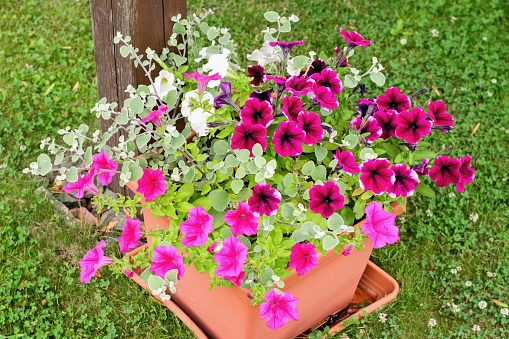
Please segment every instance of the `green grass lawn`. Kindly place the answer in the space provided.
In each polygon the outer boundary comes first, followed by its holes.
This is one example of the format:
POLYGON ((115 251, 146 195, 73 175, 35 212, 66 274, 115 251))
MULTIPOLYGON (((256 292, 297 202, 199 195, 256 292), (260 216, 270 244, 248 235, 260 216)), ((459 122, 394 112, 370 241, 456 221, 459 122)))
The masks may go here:
MULTIPOLYGON (((291 34, 292 39, 304 39, 303 50, 330 53, 341 43, 340 28, 356 30, 372 41, 372 45, 356 54, 369 65, 373 55, 386 67, 387 86, 397 86, 408 94, 428 86, 430 92, 415 99, 416 104, 426 108, 427 100, 444 100, 455 119, 455 130, 434 137, 435 148, 452 146, 451 156, 472 155, 477 179, 460 195, 451 187, 439 190, 435 199, 412 198, 406 215, 398 218, 401 242, 374 252, 371 259, 400 282, 401 290, 396 301, 342 332, 351 338, 504 338, 509 336, 509 316, 504 318, 500 310, 509 304, 509 213, 507 191, 508 186, 509 104, 508 84, 509 8, 505 1, 436 0, 427 2, 305 0, 283 1, 191 1, 187 3, 189 14, 205 5, 216 10, 208 24, 230 27, 241 57, 260 45, 265 24, 263 13, 269 9, 300 18, 291 34), (436 327, 428 326, 430 319, 436 319, 436 327), (477 333, 472 330, 475 324, 481 328, 477 333)), ((3 0, 0 12, 0 171, 0 293, 0 337, 73 338, 103 337, 185 338, 192 337, 184 326, 136 285, 124 277, 115 277, 102 269, 103 276, 86 285, 80 284, 77 262, 96 242, 95 229, 77 225, 69 226, 36 190, 36 182, 19 172, 38 155, 40 138, 57 137, 57 128, 93 121, 88 112, 97 99, 89 5, 87 0, 3 0)), ((369 93, 377 95, 373 86, 369 93)))

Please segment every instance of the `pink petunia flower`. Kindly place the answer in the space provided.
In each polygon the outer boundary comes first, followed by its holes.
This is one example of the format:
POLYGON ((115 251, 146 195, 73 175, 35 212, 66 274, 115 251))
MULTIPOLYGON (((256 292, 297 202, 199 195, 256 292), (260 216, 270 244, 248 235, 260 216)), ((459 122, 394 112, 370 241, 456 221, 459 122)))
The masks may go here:
POLYGON ((78 191, 73 195, 79 199, 83 198, 85 190, 95 194, 99 193, 98 189, 95 185, 93 179, 96 171, 92 168, 90 172, 82 176, 78 176, 78 180, 75 182, 68 183, 63 189, 66 193, 70 194, 74 191, 78 191))
POLYGON ((276 83, 277 84, 278 92, 278 96, 279 98, 284 90, 285 90, 286 86, 287 77, 281 76, 273 76, 267 75, 266 78, 268 81, 272 81, 276 83))
POLYGON ((431 131, 431 123, 426 119, 427 115, 422 109, 418 108, 414 108, 410 111, 404 111, 396 115, 396 125, 395 135, 399 138, 409 143, 417 143, 424 136, 428 135, 431 131))
POLYGON ((263 150, 265 151, 267 144, 266 138, 267 130, 264 126, 258 124, 254 125, 247 122, 243 122, 235 127, 235 132, 231 139, 230 145, 232 149, 246 149, 250 151, 250 155, 253 156, 252 150, 254 145, 258 143, 261 145, 263 150))
POLYGON ((316 73, 311 75, 311 79, 313 79, 317 85, 325 87, 330 89, 335 96, 341 92, 342 88, 341 80, 337 77, 337 73, 331 69, 325 67, 320 73, 316 73))
POLYGON ((157 110, 154 110, 149 113, 146 117, 140 120, 140 123, 147 124, 145 123, 150 122, 152 123, 156 126, 160 126, 161 124, 160 116, 166 111, 169 110, 167 106, 161 105, 163 106, 159 106, 157 110))
POLYGON ((295 122, 291 121, 286 121, 281 123, 280 123, 273 136, 272 141, 274 146, 274 150, 281 156, 296 156, 302 153, 302 142, 304 142, 306 136, 304 132, 295 122))
POLYGON ((388 88, 384 94, 377 97, 376 102, 380 110, 386 110, 393 109, 399 112, 406 111, 411 107, 411 103, 410 98, 406 95, 401 93, 400 89, 395 87, 390 87, 392 88, 388 88))
POLYGON ((97 181, 104 186, 106 186, 111 183, 113 177, 118 166, 117 162, 110 158, 104 150, 100 153, 92 156, 93 160, 91 167, 95 172, 101 172, 97 177, 97 181), (101 171, 101 170, 106 170, 102 172, 101 171))
POLYGON ((344 205, 344 197, 340 193, 338 185, 333 182, 329 181, 322 185, 315 185, 311 188, 309 192, 310 196, 309 209, 313 212, 321 215, 322 217, 327 218, 331 216, 336 210, 341 209, 344 205))
POLYGON ((214 270, 214 274, 221 277, 225 278, 230 277, 238 277, 242 270, 243 264, 247 262, 247 246, 244 244, 234 236, 231 236, 223 241, 223 247, 213 256, 215 262, 220 266, 214 270))
POLYGON ((377 195, 381 194, 387 190, 394 182, 395 178, 394 174, 390 168, 390 162, 386 159, 381 158, 373 160, 367 160, 362 163, 360 168, 361 170, 361 174, 359 179, 360 183, 360 187, 364 190, 370 190, 377 195))
POLYGON ((350 129, 357 131, 361 134, 371 133, 365 137, 365 140, 370 143, 378 139, 382 134, 382 128, 378 125, 378 121, 373 117, 368 117, 364 123, 363 119, 360 117, 355 117, 350 123, 350 129))
POLYGON ((163 173, 161 169, 154 170, 143 168, 143 175, 138 181, 138 193, 142 194, 147 202, 154 200, 158 196, 163 195, 166 191, 166 184, 164 178, 163 173))
POLYGON ((475 174, 474 170, 470 167, 472 159, 471 156, 464 156, 459 159, 461 163, 460 170, 459 168, 460 174, 460 178, 459 182, 456 186, 456 190, 459 192, 464 192, 465 185, 470 183, 474 180, 475 174))
POLYGON ((359 46, 366 47, 370 45, 371 41, 370 40, 366 40, 358 33, 356 31, 348 32, 346 30, 342 29, 340 33, 344 40, 351 46, 359 46))
POLYGON ((350 175, 353 175, 360 172, 360 165, 355 162, 355 158, 352 152, 351 152, 347 150, 340 151, 342 150, 338 149, 335 152, 334 157, 338 162, 338 166, 346 173, 350 175))
POLYGON ((224 277, 224 279, 239 287, 240 287, 244 279, 245 275, 246 274, 242 271, 239 275, 235 276, 230 276, 224 277))
POLYGON ((398 231, 399 233, 399 228, 395 224, 396 215, 391 213, 386 212, 381 204, 375 201, 373 201, 365 207, 366 218, 362 226, 362 232, 367 235, 373 244, 373 248, 379 248, 383 247, 387 244, 393 244, 399 240, 398 231))
POLYGON ((335 109, 339 107, 339 103, 336 98, 334 94, 327 87, 319 86, 315 84, 314 83, 313 92, 313 100, 314 100, 319 103, 319 105, 327 111, 330 113, 331 109, 335 109))
POLYGON ((298 115, 297 120, 298 121, 297 126, 303 130, 305 134, 305 138, 303 142, 305 144, 311 146, 316 144, 316 142, 322 140, 323 136, 323 129, 321 126, 321 121, 319 115, 315 113, 308 113, 304 111, 298 115))
POLYGON ((279 41, 273 42, 269 42, 269 46, 274 47, 279 46, 282 50, 284 59, 287 59, 290 50, 297 46, 302 46, 304 41, 300 40, 296 40, 296 41, 289 42, 279 41))
POLYGON ((259 218, 254 215, 251 211, 248 204, 239 200, 238 206, 236 211, 230 210, 227 211, 224 217, 225 222, 231 227, 232 233, 235 237, 240 234, 248 235, 256 235, 258 226, 259 218))
POLYGON ((286 90, 295 96, 304 95, 308 94, 308 93, 312 92, 314 83, 311 79, 304 76, 300 77, 296 76, 291 76, 286 82, 286 90))
POLYGON ((291 250, 289 266, 295 268, 298 276, 303 275, 313 268, 317 266, 318 262, 315 249, 315 245, 311 243, 304 244, 300 243, 296 243, 291 250))
POLYGON ((355 246, 354 247, 354 243, 351 243, 345 247, 342 251, 341 254, 345 256, 346 256, 350 255, 353 250, 355 246))
POLYGON ((391 168, 394 174, 395 178, 393 185, 389 186, 387 190, 389 196, 394 198, 402 196, 407 197, 413 195, 414 192, 419 182, 418 176, 416 172, 412 169, 407 168, 407 164, 394 164, 391 168))
POLYGON ((256 98, 251 98, 246 101, 244 108, 241 109, 240 113, 240 117, 243 122, 247 122, 253 125, 255 124, 259 124, 265 127, 269 126, 274 119, 272 115, 272 109, 269 102, 265 101, 261 101, 256 98))
POLYGON ((432 167, 429 171, 429 175, 430 179, 434 180, 438 187, 444 187, 450 184, 456 184, 460 183, 461 175, 460 171, 461 165, 461 160, 454 158, 450 158, 445 155, 436 158, 432 167))
POLYGON ((263 320, 267 320, 267 326, 272 329, 276 330, 287 323, 291 320, 298 321, 298 316, 297 303, 298 299, 293 297, 290 293, 286 292, 282 294, 277 293, 273 288, 264 297, 264 301, 260 306, 260 315, 263 320))
MULTIPOLYGON (((430 100, 428 106, 428 113, 429 117, 433 122, 434 126, 439 126, 452 127, 454 124, 454 120, 451 114, 446 113, 446 106, 444 102, 440 100, 436 102, 430 100)), ((444 133, 448 131, 448 129, 439 129, 444 133)))
POLYGON ((298 121, 297 116, 303 111, 302 102, 300 98, 296 96, 288 97, 285 96, 282 100, 282 107, 281 109, 284 114, 288 119, 297 123, 298 121))
POLYGON ((183 76, 187 78, 193 79, 197 82, 198 88, 198 92, 204 92, 209 82, 212 81, 220 80, 222 76, 218 73, 216 73, 212 75, 207 75, 201 74, 196 71, 195 70, 193 74, 183 73, 183 76))
POLYGON ((251 85, 256 87, 261 85, 266 79, 266 76, 264 71, 264 67, 261 65, 252 65, 247 67, 248 77, 254 78, 253 79, 250 83, 251 85))
POLYGON ((185 246, 189 247, 196 246, 201 246, 205 244, 208 238, 208 236, 213 230, 212 226, 213 218, 211 215, 207 214, 203 207, 199 206, 194 206, 188 213, 188 219, 180 224, 180 231, 185 235, 180 242, 185 246))
POLYGON ((86 253, 82 260, 81 259, 78 263, 81 269, 80 280, 83 283, 90 282, 91 278, 95 276, 97 271, 102 267, 110 264, 114 261, 112 258, 104 256, 103 248, 106 247, 106 241, 101 240, 94 248, 86 253))
POLYGON ((122 231, 122 235, 118 239, 120 250, 123 253, 127 252, 131 249, 137 247, 139 244, 139 240, 144 233, 138 228, 141 223, 139 220, 135 220, 129 217, 126 217, 126 223, 122 231))
POLYGON ((123 271, 124 275, 130 278, 132 278, 134 276, 134 272, 126 268, 123 268, 122 273, 123 271))
POLYGON ((271 189, 270 184, 258 184, 253 188, 252 195, 248 200, 248 204, 250 209, 254 216, 258 217, 261 215, 265 215, 270 216, 276 214, 278 209, 278 205, 281 201, 282 197, 279 191, 275 189, 271 189))
POLYGON ((398 114, 396 110, 388 109, 390 110, 379 111, 375 112, 373 116, 377 121, 382 130, 381 139, 386 140, 394 136, 395 136, 396 128, 397 127, 396 118, 398 114))
POLYGON ((177 279, 180 280, 183 278, 185 271, 185 267, 183 263, 183 257, 179 255, 176 247, 172 246, 158 246, 154 248, 151 262, 150 271, 161 278, 165 279, 164 278, 167 272, 173 269, 178 269, 177 279))

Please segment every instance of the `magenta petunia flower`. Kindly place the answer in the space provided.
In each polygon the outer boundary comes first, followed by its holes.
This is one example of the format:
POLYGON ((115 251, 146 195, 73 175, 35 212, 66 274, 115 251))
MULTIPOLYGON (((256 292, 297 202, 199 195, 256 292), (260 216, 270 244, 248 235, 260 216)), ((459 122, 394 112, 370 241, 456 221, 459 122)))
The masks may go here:
POLYGON ((411 168, 412 169, 420 176, 428 176, 429 174, 429 170, 427 167, 430 159, 424 158, 421 163, 416 165, 412 165, 411 168))
POLYGON ((104 150, 100 153, 92 156, 93 160, 91 167, 95 172, 100 172, 96 180, 104 186, 106 186, 111 183, 113 177, 118 166, 117 162, 110 158, 104 150), (101 170, 106 170, 102 172, 101 170))
POLYGON ((460 180, 458 184, 456 186, 456 190, 459 192, 464 192, 465 185, 470 183, 474 181, 475 174, 474 170, 470 167, 472 159, 471 156, 464 156, 459 159, 461 163, 460 170, 459 168, 460 174, 460 180))
POLYGON ((195 70, 193 74, 183 73, 183 76, 187 78, 193 79, 197 82, 198 88, 198 92, 204 92, 207 86, 210 81, 220 80, 222 76, 218 73, 216 73, 212 75, 207 75, 201 74, 196 71, 195 70))
POLYGON ((165 279, 164 278, 167 272, 173 269, 178 269, 177 279, 180 280, 183 278, 185 271, 185 267, 183 261, 183 257, 179 255, 176 247, 172 246, 158 246, 154 248, 151 262, 150 271, 161 278, 165 279))
POLYGON ((340 193, 338 185, 333 182, 329 181, 322 185, 315 185, 311 188, 309 192, 310 196, 309 209, 313 212, 319 214, 324 218, 328 218, 333 215, 336 210, 341 209, 344 205, 344 197, 340 193))
POLYGON ((239 287, 240 287, 244 279, 245 275, 246 274, 242 271, 239 275, 235 276, 230 276, 224 277, 224 279, 239 287))
POLYGON ((138 193, 142 194, 147 202, 154 200, 158 196, 163 195, 166 191, 166 184, 164 180, 163 172, 160 169, 154 170, 143 168, 143 175, 138 181, 138 193))
POLYGON ((327 66, 325 62, 321 59, 319 58, 314 60, 313 60, 307 72, 306 71, 306 76, 310 77, 311 75, 316 74, 320 74, 322 71, 323 70, 327 68, 327 66))
POLYGON ((355 248, 354 243, 351 243, 345 247, 342 251, 341 254, 345 256, 346 256, 350 255, 354 248, 355 248))
POLYGON ((296 76, 291 76, 286 82, 286 90, 295 96, 301 95, 305 95, 311 92, 312 92, 314 82, 310 78, 303 76, 300 77, 296 76))
POLYGON ((147 124, 145 123, 150 122, 152 123, 156 126, 160 126, 161 124, 160 116, 166 111, 169 110, 167 106, 161 105, 163 106, 159 106, 157 110, 154 110, 149 113, 146 117, 140 120, 140 123, 147 124))
POLYGON ((379 248, 383 247, 387 244, 393 244, 399 240, 398 231, 399 233, 399 228, 395 224, 396 215, 391 213, 386 212, 381 204, 375 201, 373 201, 367 205, 365 209, 366 217, 365 221, 362 226, 362 232, 367 235, 373 244, 373 248, 379 248))
POLYGON ((461 165, 461 160, 454 158, 450 158, 445 155, 436 158, 432 167, 429 172, 429 177, 436 182, 437 187, 444 187, 450 184, 456 184, 460 183, 461 175, 460 171, 461 165))
POLYGON ((378 111, 378 107, 375 102, 375 99, 371 98, 366 99, 364 98, 360 98, 359 101, 357 108, 357 112, 359 113, 361 118, 366 118, 374 115, 374 113, 378 111))
POLYGON ((244 108, 241 109, 240 113, 240 117, 243 122, 247 122, 253 125, 255 124, 259 124, 266 127, 270 125, 270 123, 275 119, 272 115, 272 109, 269 102, 265 101, 261 101, 256 98, 251 98, 246 101, 244 108))
POLYGON ((288 119, 297 123, 298 121, 297 117, 303 110, 302 104, 302 100, 298 97, 296 96, 288 97, 284 96, 282 100, 282 107, 281 109, 284 114, 288 119))
POLYGON ((83 198, 85 190, 95 194, 99 193, 98 189, 95 185, 93 179, 96 171, 92 168, 89 173, 82 176, 78 176, 78 180, 75 182, 71 182, 66 185, 63 189, 66 193, 70 194, 74 191, 78 191, 73 195, 79 199, 83 198))
POLYGON ((258 124, 252 125, 247 122, 243 122, 235 127, 235 132, 232 137, 230 144, 232 149, 246 149, 250 151, 250 155, 253 156, 252 151, 253 146, 257 143, 261 145, 263 150, 265 151, 267 144, 266 138, 267 130, 264 126, 258 124))
POLYGON ((367 160, 362 163, 360 169, 361 169, 360 182, 360 187, 364 190, 371 190, 375 194, 379 195, 386 191, 394 182, 395 178, 394 174, 390 168, 390 163, 387 159, 383 158, 372 160, 367 160))
POLYGON ((223 247, 213 256, 215 262, 220 266, 215 269, 214 273, 218 276, 225 278, 230 277, 237 277, 242 272, 243 264, 247 262, 247 246, 244 244, 234 236, 231 236, 223 241, 223 247))
POLYGON ((274 47, 279 46, 282 50, 284 59, 287 59, 290 50, 297 46, 302 46, 304 41, 300 40, 296 40, 298 41, 287 42, 279 41, 273 42, 269 42, 269 46, 274 47))
POLYGON ((130 278, 132 278, 134 276, 134 272, 126 268, 123 268, 122 273, 123 271, 124 275, 130 278))
POLYGON ((256 235, 258 226, 259 218, 255 216, 251 211, 248 204, 239 200, 238 206, 236 211, 230 210, 227 211, 224 217, 225 222, 231 227, 232 233, 235 237, 240 234, 248 235, 256 235))
POLYGON ((365 121, 360 117, 355 117, 350 123, 350 129, 361 132, 359 134, 371 133, 365 137, 366 141, 370 143, 378 139, 382 134, 382 128, 378 125, 378 121, 373 117, 368 117, 365 121))
POLYGON ((382 130, 381 138, 384 140, 390 139, 388 138, 395 136, 396 126, 397 128, 396 118, 398 114, 396 110, 388 109, 390 110, 379 111, 375 112, 373 116, 377 121, 382 130))
POLYGON ((342 29, 340 33, 344 40, 351 46, 361 46, 366 47, 370 45, 371 44, 371 40, 366 40, 358 33, 356 31, 348 32, 346 30, 342 29))
POLYGON ((270 184, 258 184, 253 188, 252 195, 248 200, 249 207, 254 216, 258 217, 261 215, 265 215, 270 216, 276 214, 278 209, 278 205, 281 201, 281 195, 279 191, 275 189, 271 189, 270 184))
POLYGON ((296 243, 291 250, 289 266, 295 268, 298 276, 303 275, 313 268, 317 266, 318 262, 315 250, 315 245, 311 243, 304 244, 300 243, 296 243))
MULTIPOLYGON (((454 120, 451 114, 446 113, 446 106, 444 102, 440 100, 436 102, 430 100, 428 106, 428 113, 429 117, 433 122, 434 126, 441 126, 452 127, 454 124, 454 120)), ((448 131, 447 129, 440 129, 444 133, 448 131)))
POLYGON ((181 241, 183 245, 188 247, 197 246, 201 246, 205 244, 208 238, 208 234, 210 234, 213 230, 212 226, 213 218, 211 215, 207 214, 203 207, 199 206, 194 206, 188 213, 188 219, 180 224, 180 231, 185 235, 181 241))
POLYGON ((320 73, 316 73, 311 75, 311 79, 313 79, 317 85, 326 87, 330 89, 335 96, 341 92, 342 88, 341 80, 337 77, 337 73, 331 69, 325 68, 320 73))
POLYGON ((338 108, 339 104, 334 94, 327 87, 321 86, 314 84, 313 91, 313 100, 314 100, 319 103, 320 106, 329 112, 333 109, 334 109, 338 108))
POLYGON ((424 136, 428 135, 431 131, 431 123, 426 119, 427 115, 422 109, 418 108, 414 108, 410 111, 404 111, 396 115, 396 125, 395 135, 399 138, 409 143, 417 143, 424 136))
POLYGON ((249 98, 256 98, 261 101, 265 101, 271 103, 272 103, 272 90, 270 89, 262 91, 257 91, 255 90, 250 93, 249 98))
POLYGON ((272 329, 276 330, 287 323, 291 320, 298 321, 297 298, 292 297, 290 293, 286 292, 282 294, 277 293, 273 288, 264 297, 264 301, 260 306, 260 315, 263 320, 267 320, 267 326, 272 329))
POLYGON ((302 143, 305 139, 305 133, 295 122, 291 121, 287 121, 280 123, 273 136, 272 141, 274 146, 274 150, 281 156, 296 156, 302 153, 302 143))
POLYGON ((266 77, 264 70, 264 67, 261 65, 252 65, 247 67, 248 77, 254 78, 253 79, 250 83, 251 85, 256 87, 259 86, 265 81, 266 77))
POLYGON ((321 126, 321 121, 319 115, 315 113, 308 113, 304 111, 298 115, 297 119, 298 121, 297 126, 303 130, 305 134, 305 138, 303 143, 311 146, 316 144, 316 142, 322 140, 323 136, 323 129, 321 126))
POLYGON ((129 217, 126 217, 126 223, 122 231, 121 235, 118 239, 120 250, 123 253, 128 252, 130 249, 135 248, 139 245, 139 240, 144 233, 138 228, 141 223, 139 220, 135 220, 129 217))
POLYGON ((80 267, 81 271, 80 276, 80 281, 83 283, 90 282, 91 278, 95 276, 97 271, 102 267, 110 264, 113 262, 112 258, 104 256, 103 248, 106 247, 106 241, 101 240, 94 248, 86 253, 82 259, 78 263, 80 267))
POLYGON ((401 112, 407 110, 411 107, 411 103, 410 98, 406 95, 401 93, 400 89, 395 87, 390 87, 392 88, 388 88, 384 94, 376 98, 376 102, 380 110, 386 110, 393 109, 397 111, 397 112, 401 112))
POLYGON ((353 175, 360 172, 360 165, 355 162, 355 158, 353 153, 347 150, 343 150, 337 149, 335 152, 334 157, 338 162, 338 166, 346 173, 350 175, 353 175))
POLYGON ((416 172, 412 169, 407 168, 407 164, 394 164, 391 168, 394 174, 395 178, 393 185, 389 186, 387 190, 389 196, 396 198, 402 196, 407 197, 413 195, 414 192, 419 182, 418 176, 416 172))

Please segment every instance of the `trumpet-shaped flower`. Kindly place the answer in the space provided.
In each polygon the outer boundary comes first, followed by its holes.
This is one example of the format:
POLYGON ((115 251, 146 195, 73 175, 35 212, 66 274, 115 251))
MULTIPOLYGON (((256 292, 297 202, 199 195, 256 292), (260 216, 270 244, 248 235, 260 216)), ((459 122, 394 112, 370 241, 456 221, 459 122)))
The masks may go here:
POLYGON ((271 188, 269 184, 258 184, 253 188, 252 195, 248 200, 248 204, 250 209, 254 216, 258 217, 261 215, 265 215, 270 216, 276 214, 278 209, 278 205, 281 201, 281 195, 279 191, 271 188))
POLYGON ((327 87, 321 86, 314 84, 313 91, 313 99, 324 109, 329 112, 333 109, 339 108, 337 107, 340 105, 332 91, 330 91, 327 87))
POLYGON ((110 264, 114 261, 112 258, 104 256, 103 248, 106 246, 106 242, 102 240, 91 250, 86 253, 82 260, 81 259, 78 263, 81 269, 80 280, 82 283, 90 282, 91 278, 95 276, 97 271, 102 267, 110 264))
POLYGON ((456 184, 460 183, 461 175, 460 169, 461 167, 461 160, 454 158, 450 158, 445 155, 436 158, 432 167, 429 171, 429 177, 436 182, 437 187, 444 187, 450 184, 456 184))
POLYGON ((400 89, 395 87, 390 87, 392 88, 387 89, 384 94, 377 97, 376 102, 380 110, 386 110, 393 109, 399 112, 406 111, 411 107, 411 103, 410 98, 406 95, 401 93, 400 89))
POLYGON ((216 81, 221 79, 221 75, 218 73, 216 73, 212 75, 207 75, 201 74, 196 71, 195 70, 193 74, 183 73, 183 76, 187 78, 193 79, 197 82, 198 88, 198 92, 204 92, 206 88, 210 81, 216 81))
POLYGON ((269 64, 280 60, 280 56, 275 52, 275 48, 269 45, 269 42, 264 42, 262 48, 254 50, 252 54, 248 54, 247 57, 248 60, 257 62, 259 65, 264 67, 269 64))
POLYGON ((297 120, 298 121, 297 126, 303 130, 305 134, 305 138, 303 143, 307 145, 315 145, 317 141, 320 141, 323 137, 323 129, 321 126, 321 121, 319 115, 315 113, 308 113, 304 111, 298 115, 297 120))
POLYGON ((123 253, 127 252, 131 249, 137 247, 139 244, 139 240, 144 233, 138 228, 141 223, 139 220, 135 220, 129 217, 126 217, 126 223, 122 231, 121 235, 118 239, 120 250, 123 253))
POLYGON ((234 236, 231 236, 223 241, 223 247, 213 256, 215 262, 220 266, 215 269, 214 273, 218 276, 225 278, 232 277, 236 277, 240 275, 242 271, 243 264, 247 262, 247 246, 244 244, 234 236))
POLYGON ((377 121, 382 130, 381 138, 384 140, 390 139, 388 138, 395 136, 396 128, 397 127, 396 118, 398 114, 395 110, 390 109, 388 110, 380 111, 376 111, 373 116, 377 121))
POLYGON ((325 218, 332 216, 335 211, 342 208, 344 205, 344 197, 340 193, 338 185, 332 181, 328 181, 323 185, 316 185, 311 188, 309 192, 310 197, 309 208, 312 212, 319 214, 325 218))
POLYGON ((396 124, 395 135, 399 138, 404 140, 409 143, 417 143, 424 136, 428 135, 431 130, 431 123, 426 119, 427 115, 422 109, 418 108, 414 108, 410 111, 404 111, 396 115, 396 124))
POLYGON ((298 276, 303 275, 313 268, 317 266, 318 262, 315 249, 315 245, 311 243, 304 244, 300 243, 296 243, 291 250, 289 266, 295 268, 298 276))
POLYGON ((357 111, 360 115, 361 118, 366 118, 374 115, 374 113, 378 111, 378 107, 375 102, 375 99, 371 98, 366 99, 364 98, 360 98, 357 107, 357 111))
MULTIPOLYGON (((220 54, 213 54, 208 60, 207 64, 203 65, 203 71, 208 72, 211 74, 219 74, 221 78, 225 77, 229 66, 229 58, 231 51, 224 47, 223 50, 220 54)), ((220 83, 214 80, 211 82, 212 86, 216 86, 220 83)))
POLYGON ((262 319, 267 321, 267 326, 272 329, 276 330, 287 323, 291 320, 298 321, 298 314, 297 305, 298 299, 293 297, 290 293, 286 292, 282 294, 277 293, 273 288, 264 297, 264 301, 260 306, 260 315, 262 319))
POLYGON ((360 132, 360 134, 369 133, 365 138, 366 141, 370 143, 378 139, 382 134, 382 128, 378 124, 378 120, 373 117, 368 117, 365 122, 361 117, 356 117, 351 121, 350 125, 350 129, 355 130, 360 132))
POLYGON ((322 86, 330 89, 335 96, 341 92, 342 88, 341 80, 337 77, 337 73, 331 69, 325 68, 319 73, 315 73, 311 75, 311 79, 313 79, 318 86, 322 86))
POLYGON ((260 91, 255 90, 250 93, 249 98, 255 98, 261 101, 265 101, 269 103, 272 103, 272 90, 271 89, 260 91))
POLYGON ((244 279, 245 275, 246 274, 242 271, 239 275, 235 276, 230 276, 222 277, 226 280, 239 287, 240 287, 244 279))
POLYGON ((298 96, 294 96, 290 97, 285 96, 282 100, 282 107, 281 109, 283 113, 288 119, 289 120, 296 122, 298 122, 297 116, 303 111, 302 102, 302 101, 298 96))
POLYGON ((161 169, 154 170, 143 168, 143 173, 142 177, 138 181, 138 193, 142 194, 147 202, 154 200, 158 196, 163 195, 166 191, 166 185, 163 173, 161 169))
MULTIPOLYGON (((441 100, 434 102, 430 100, 428 106, 428 113, 429 117, 433 122, 434 126, 445 126, 452 127, 454 124, 454 120, 451 114, 446 113, 446 107, 445 103, 441 100)), ((444 129, 443 132, 447 132, 447 129, 444 129)))
POLYGON ((306 71, 306 76, 310 77, 311 75, 316 74, 320 74, 322 71, 323 70, 327 68, 327 66, 325 62, 321 59, 319 58, 314 60, 313 60, 307 72, 306 71))
POLYGON ((250 82, 251 85, 256 87, 261 85, 266 79, 266 76, 264 71, 264 67, 261 65, 250 65, 252 66, 248 66, 247 70, 249 78, 250 77, 254 79, 250 82))
POLYGON ((82 176, 78 176, 77 182, 71 182, 66 185, 63 189, 66 193, 70 194, 75 191, 78 191, 73 195, 79 199, 83 198, 85 190, 95 194, 99 194, 98 190, 94 183, 95 170, 92 168, 90 172, 82 176))
POLYGON ((232 149, 246 149, 250 151, 250 155, 253 156, 252 150, 254 145, 258 143, 261 145, 263 150, 265 150, 267 145, 266 137, 267 131, 265 127, 261 125, 257 124, 253 125, 248 122, 243 122, 235 127, 235 132, 232 137, 230 145, 232 149))
POLYGON ((304 76, 300 77, 296 76, 291 76, 286 82, 286 90, 295 96, 301 95, 305 95, 311 92, 312 93, 314 81, 309 78, 304 76))
POLYGON ((106 186, 111 183, 113 177, 118 166, 117 162, 109 157, 105 150, 100 153, 92 156, 93 161, 91 167, 93 171, 101 173, 97 176, 97 181, 104 186, 106 186))
POLYGON ((395 178, 393 185, 389 186, 387 190, 389 196, 394 198, 402 196, 407 197, 413 195, 414 192, 419 182, 418 176, 416 172, 412 169, 407 168, 406 164, 394 164, 391 168, 394 174, 395 178))
POLYGON ((180 280, 183 278, 185 271, 185 267, 183 261, 183 257, 179 255, 176 247, 172 246, 158 246, 154 248, 151 262, 150 271, 161 278, 165 279, 164 278, 167 272, 173 269, 178 269, 177 279, 180 280))
POLYGON ((273 42, 269 42, 269 46, 274 47, 279 46, 282 50, 284 59, 288 59, 287 58, 289 54, 290 50, 297 46, 301 46, 303 45, 303 41, 302 40, 298 40, 296 41, 289 42, 279 41, 273 42))
POLYGON ((370 45, 372 41, 368 40, 365 40, 360 34, 355 31, 347 32, 346 30, 342 29, 340 33, 343 38, 349 45, 353 47, 358 46, 366 47, 370 45))
POLYGON ((224 217, 225 222, 231 227, 232 233, 235 236, 242 234, 250 236, 251 235, 256 235, 258 226, 259 218, 255 216, 251 211, 248 204, 244 202, 240 201, 236 211, 230 210, 227 211, 224 217))
POLYGON ((246 101, 244 108, 240 109, 240 117, 243 122, 247 122, 253 125, 258 124, 268 127, 274 119, 272 115, 272 109, 269 102, 265 101, 261 101, 256 98, 251 98, 246 101))
POLYGON ((355 161, 355 159, 354 154, 347 150, 340 151, 342 150, 338 149, 334 152, 334 157, 337 161, 339 167, 346 173, 350 175, 353 175, 360 172, 360 166, 355 161))
POLYGON ((302 143, 305 139, 305 133, 295 122, 291 121, 287 121, 280 123, 273 136, 272 141, 274 145, 274 151, 281 156, 296 156, 302 153, 302 143))
POLYGON ((152 123, 156 126, 160 126, 161 124, 160 116, 168 109, 168 107, 163 105, 158 107, 158 109, 151 111, 146 117, 141 119, 139 123, 147 124, 145 123, 150 122, 152 123))
POLYGON ((373 248, 379 248, 383 247, 387 244, 393 244, 399 240, 399 228, 395 224, 396 215, 391 213, 386 212, 381 204, 375 201, 373 201, 365 207, 366 218, 362 226, 362 232, 367 235, 373 244, 373 248))
POLYGON ((471 156, 464 156, 459 159, 461 163, 460 170, 459 168, 460 174, 460 179, 458 184, 456 184, 456 188, 458 192, 464 192, 464 189, 465 185, 470 183, 474 180, 475 174, 474 170, 470 167, 472 159, 471 156))
POLYGON ((188 247, 197 246, 201 246, 205 244, 208 238, 208 236, 213 230, 212 225, 213 219, 211 215, 207 214, 203 207, 199 206, 194 206, 188 213, 188 219, 180 224, 180 230, 184 235, 181 241, 183 245, 188 247))
POLYGON ((157 93, 160 98, 164 98, 169 92, 177 89, 174 85, 175 77, 174 79, 174 74, 169 72, 165 70, 161 70, 158 76, 154 80, 154 85, 149 87, 151 93, 153 94, 157 93))
POLYGON ((359 179, 360 183, 360 187, 364 190, 371 190, 374 194, 378 195, 384 192, 394 183, 395 179, 394 174, 390 168, 390 162, 386 159, 381 158, 373 160, 367 160, 363 162, 360 168, 361 170, 361 174, 359 179))

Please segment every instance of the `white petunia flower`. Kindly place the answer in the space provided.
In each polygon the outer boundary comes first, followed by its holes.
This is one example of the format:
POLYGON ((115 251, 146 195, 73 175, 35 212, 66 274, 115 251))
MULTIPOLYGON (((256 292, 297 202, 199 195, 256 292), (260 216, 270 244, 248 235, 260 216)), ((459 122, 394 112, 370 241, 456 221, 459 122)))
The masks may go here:
POLYGON ((207 135, 208 128, 207 127, 207 120, 211 115, 210 113, 206 112, 201 108, 197 108, 192 111, 191 112, 187 118, 191 124, 192 129, 196 132, 198 136, 203 136, 207 135))
POLYGON ((265 42, 261 49, 259 50, 257 49, 252 52, 252 54, 248 54, 247 57, 248 60, 257 62, 260 65, 264 67, 269 64, 276 61, 279 61, 280 59, 279 55, 276 52, 274 47, 269 46, 268 42, 265 42))
MULTIPOLYGON (((219 73, 221 77, 225 77, 229 66, 229 62, 228 58, 231 53, 232 52, 224 47, 222 54, 214 54, 209 57, 208 63, 203 66, 203 71, 208 72, 209 76, 214 74, 219 73)), ((214 80, 209 82, 209 87, 214 87, 219 85, 220 80, 214 80)))
POLYGON ((165 70, 161 70, 159 74, 154 81, 154 86, 149 86, 151 93, 153 94, 157 93, 162 99, 167 95, 169 91, 176 90, 176 88, 174 85, 174 74, 169 72, 165 70), (155 86, 155 91, 153 90, 155 86))

